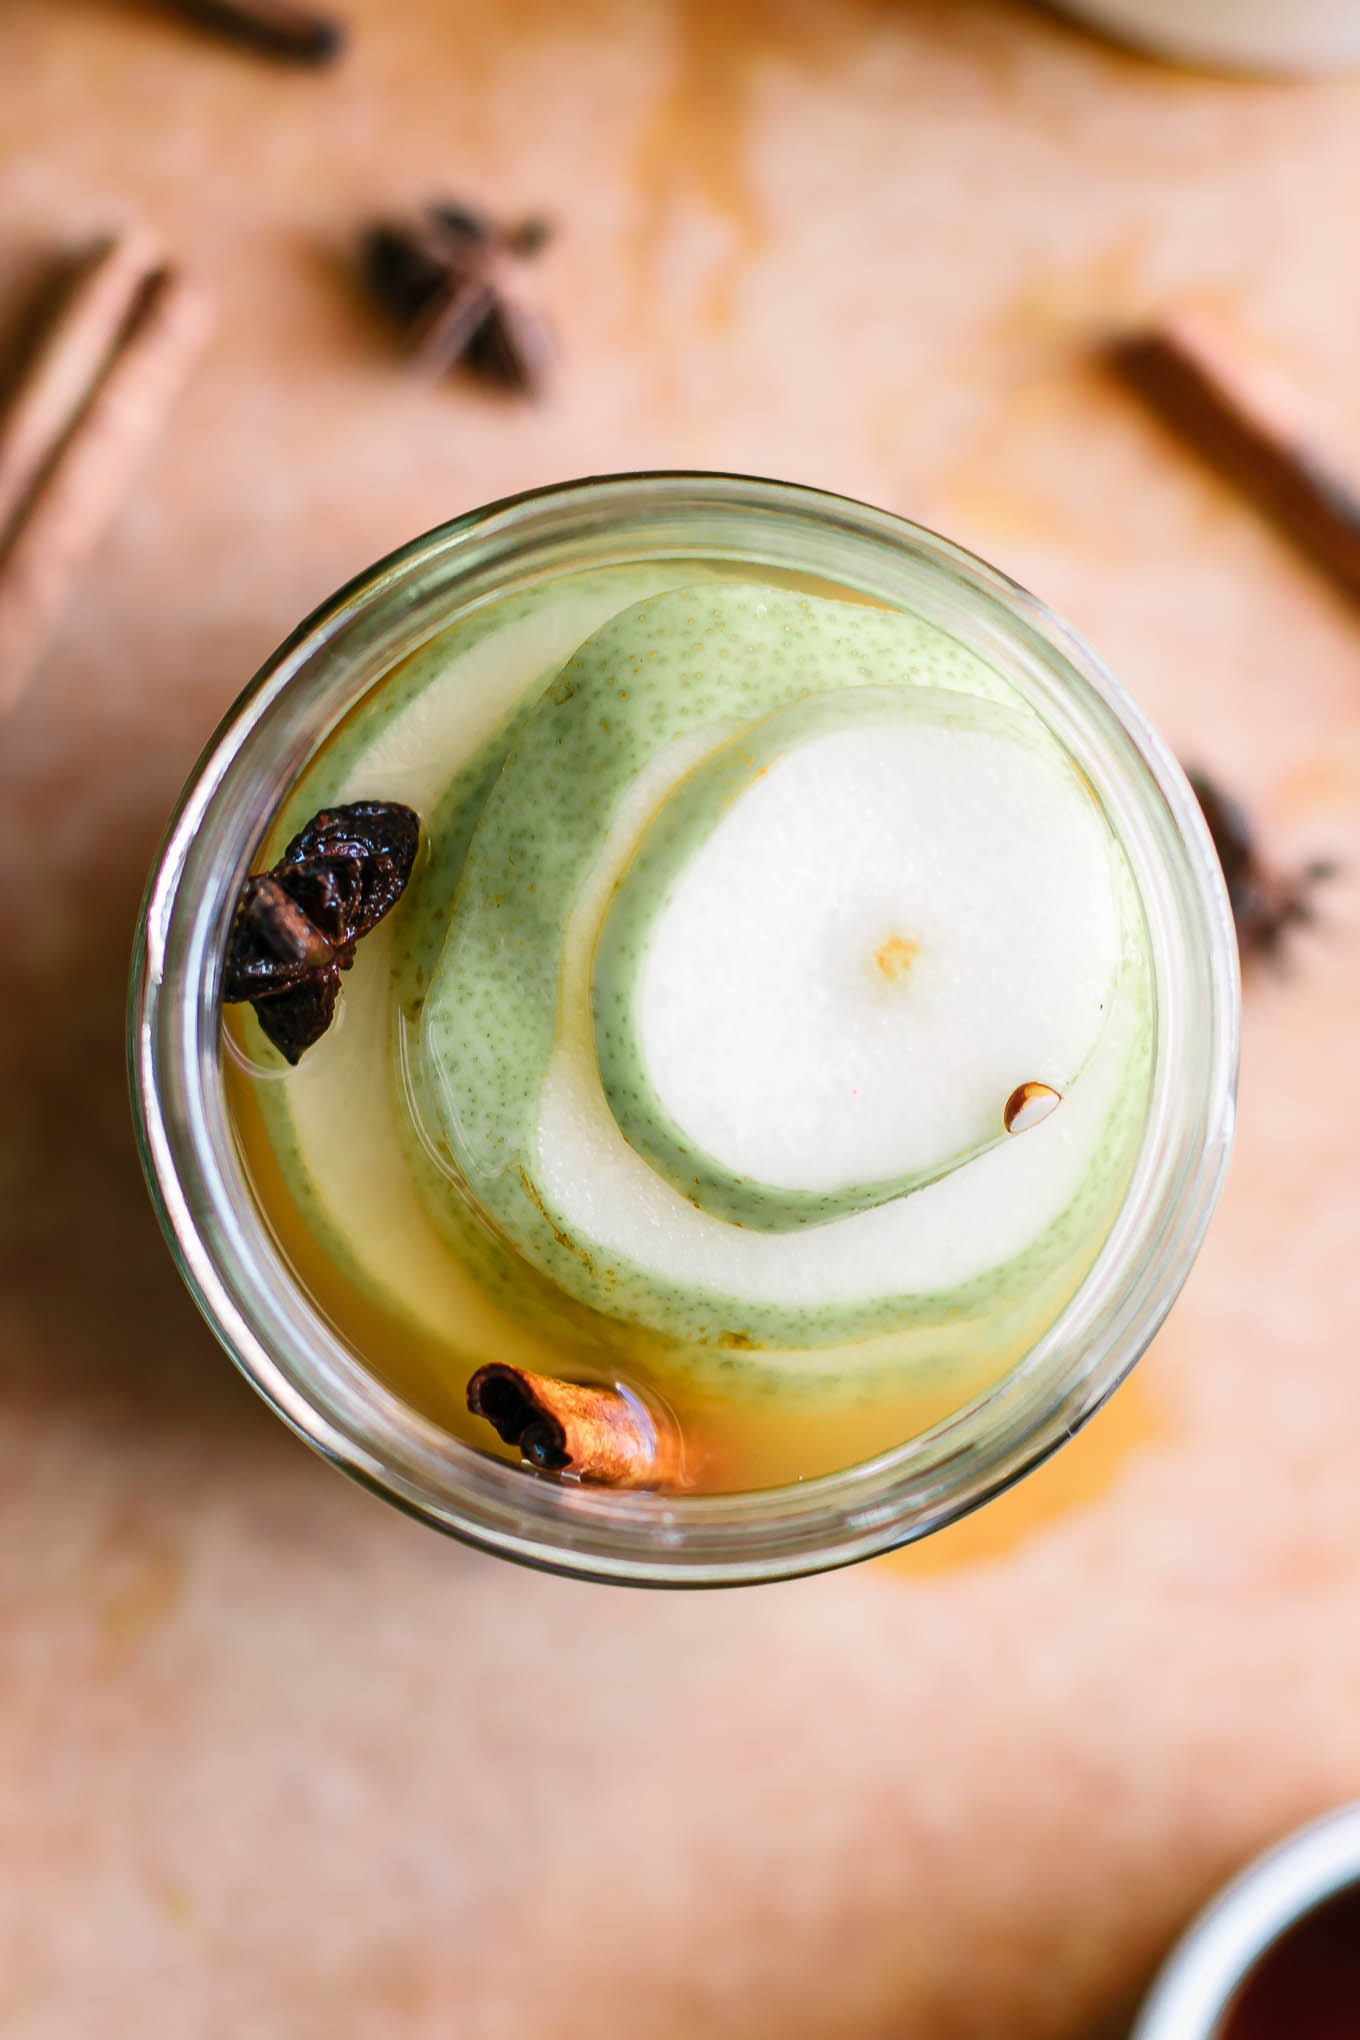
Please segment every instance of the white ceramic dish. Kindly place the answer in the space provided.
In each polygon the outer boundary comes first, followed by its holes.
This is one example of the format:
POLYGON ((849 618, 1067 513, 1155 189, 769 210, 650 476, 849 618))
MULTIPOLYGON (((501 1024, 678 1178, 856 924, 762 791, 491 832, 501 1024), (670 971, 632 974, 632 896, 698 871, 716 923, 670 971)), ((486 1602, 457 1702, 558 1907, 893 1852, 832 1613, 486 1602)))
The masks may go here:
POLYGON ((1301 1830, 1255 1862, 1218 1897, 1191 1927, 1162 1970, 1129 2040, 1214 2040, 1234 1994, 1271 1946, 1291 1927, 1324 1901, 1360 1881, 1360 1803, 1326 1817, 1301 1830))
POLYGON ((1149 52, 1192 64, 1279 73, 1311 74, 1360 64, 1360 0, 1060 0, 1064 11, 1149 52))

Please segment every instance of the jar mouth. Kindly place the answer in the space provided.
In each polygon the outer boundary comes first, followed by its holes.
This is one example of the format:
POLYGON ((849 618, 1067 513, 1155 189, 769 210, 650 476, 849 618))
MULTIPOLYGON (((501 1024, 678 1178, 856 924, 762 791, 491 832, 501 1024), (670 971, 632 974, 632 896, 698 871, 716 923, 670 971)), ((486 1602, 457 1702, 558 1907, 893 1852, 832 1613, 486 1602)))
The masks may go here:
POLYGON ((1130 2040, 1214 2040, 1221 2018, 1238 1991, 1282 1937, 1327 1901, 1360 1887, 1360 1806, 1357 1802, 1305 1826, 1254 1862, 1207 1907, 1178 1944, 1157 1978, 1130 2040))
POLYGON ((652 1585, 750 1584, 851 1563, 943 1527, 1035 1467, 1099 1407, 1145 1349, 1186 1277, 1217 1199, 1231 1139, 1238 1025, 1237 948, 1220 870, 1195 797, 1164 744, 1091 650, 1016 583, 954 545, 889 513, 802 486, 702 472, 596 477, 512 497, 436 528, 359 576, 299 627, 248 686, 208 745, 185 790, 149 882, 133 963, 128 1050, 135 1123, 153 1202, 185 1281, 227 1352, 287 1423, 335 1464, 414 1515, 493 1552, 580 1577, 652 1585), (547 1480, 463 1445, 398 1399, 361 1366, 286 1270, 250 1191, 227 1118, 221 1071, 220 976, 226 933, 262 825, 327 732, 389 667, 460 615, 572 568, 670 557, 787 567, 933 617, 1016 678, 1096 787, 1132 864, 1150 930, 1156 982, 1157 1046, 1144 1134, 1126 1196, 1086 1278, 1054 1324, 1008 1375, 942 1423, 874 1459, 788 1487, 705 1497, 618 1493, 547 1480))

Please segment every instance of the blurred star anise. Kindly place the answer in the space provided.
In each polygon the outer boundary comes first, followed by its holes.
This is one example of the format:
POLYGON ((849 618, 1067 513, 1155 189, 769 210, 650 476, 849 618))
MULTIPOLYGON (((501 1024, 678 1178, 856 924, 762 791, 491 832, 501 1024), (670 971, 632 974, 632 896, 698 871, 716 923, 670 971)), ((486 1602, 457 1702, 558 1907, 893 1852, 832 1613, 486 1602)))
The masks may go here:
POLYGON ((480 212, 458 204, 437 201, 413 219, 381 222, 369 229, 364 244, 365 271, 375 296, 410 333, 412 361, 437 376, 462 363, 486 378, 533 396, 542 389, 553 351, 547 326, 523 293, 523 264, 540 250, 551 234, 547 222, 534 218, 503 226, 480 212))
POLYGON ((359 802, 318 813, 292 841, 272 870, 246 879, 228 943, 222 997, 227 1003, 250 1002, 268 1039, 292 1065, 325 1033, 334 1014, 341 972, 352 966, 355 946, 398 901, 410 877, 419 841, 419 819, 411 809, 396 803, 359 802))
POLYGON ((1317 919, 1312 897, 1318 884, 1337 874, 1331 859, 1314 859, 1292 873, 1278 870, 1262 856, 1251 820, 1243 806, 1202 771, 1190 771, 1188 776, 1207 823, 1223 871, 1243 962, 1255 957, 1273 958, 1278 954, 1288 929, 1317 919))

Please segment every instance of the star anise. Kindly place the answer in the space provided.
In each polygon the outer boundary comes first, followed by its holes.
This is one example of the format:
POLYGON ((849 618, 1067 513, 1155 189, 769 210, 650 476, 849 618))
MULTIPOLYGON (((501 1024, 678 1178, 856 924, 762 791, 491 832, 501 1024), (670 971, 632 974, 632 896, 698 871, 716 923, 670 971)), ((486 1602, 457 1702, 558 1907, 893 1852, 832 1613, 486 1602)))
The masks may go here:
POLYGON ((1242 805, 1202 772, 1192 771, 1187 775, 1203 812, 1222 867, 1236 927, 1239 950, 1244 962, 1253 957, 1275 958, 1289 928, 1316 920, 1313 895, 1317 885, 1335 876, 1337 867, 1331 859, 1314 859, 1291 873, 1277 869, 1262 856, 1251 820, 1242 805))
POLYGON ((228 943, 222 996, 226 1003, 252 1002, 263 1032, 292 1065, 325 1032, 334 1014, 341 972, 351 967, 356 945, 396 903, 409 880, 419 840, 419 819, 412 810, 397 803, 359 802, 318 813, 291 842, 273 869, 246 879, 228 943))
POLYGON ((364 251, 366 273, 375 296, 410 332, 412 361, 435 377, 447 373, 461 363, 489 379, 533 396, 542 390, 553 351, 548 328, 523 292, 523 266, 548 240, 551 228, 539 218, 501 226, 482 213, 454 203, 437 202, 412 220, 379 222, 367 232, 364 251))

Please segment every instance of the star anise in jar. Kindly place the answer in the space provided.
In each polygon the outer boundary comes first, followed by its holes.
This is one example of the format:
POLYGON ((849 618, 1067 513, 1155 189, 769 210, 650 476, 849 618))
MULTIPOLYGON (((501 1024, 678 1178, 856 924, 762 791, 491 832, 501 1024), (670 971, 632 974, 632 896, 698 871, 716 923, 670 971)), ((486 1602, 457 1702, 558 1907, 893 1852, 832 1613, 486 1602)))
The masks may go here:
POLYGON ((341 973, 352 966, 356 944, 396 905, 410 877, 419 841, 419 817, 398 803, 365 801, 319 812, 293 840, 272 869, 246 879, 227 946, 222 997, 226 1003, 251 1002, 263 1032, 291 1065, 326 1032, 335 1012, 341 973))

